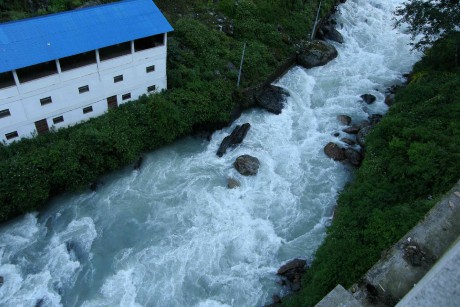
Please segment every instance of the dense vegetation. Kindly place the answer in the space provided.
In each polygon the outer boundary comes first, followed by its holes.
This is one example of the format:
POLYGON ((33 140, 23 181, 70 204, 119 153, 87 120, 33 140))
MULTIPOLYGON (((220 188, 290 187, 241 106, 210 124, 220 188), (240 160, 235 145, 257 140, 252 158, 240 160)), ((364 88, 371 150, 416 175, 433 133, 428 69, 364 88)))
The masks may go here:
POLYGON ((0 22, 4 22, 8 21, 21 19, 35 16, 53 13, 70 10, 87 5, 99 4, 113 2, 118 0, 99 0, 95 1, 79 0, 34 0, 30 1, 26 0, 0 0, 0 22))
MULTIPOLYGON (((236 1, 232 0, 211 1, 197 0, 159 0, 155 3, 160 7, 175 29, 168 41, 168 92, 143 97, 139 100, 109 111, 106 115, 76 126, 14 143, 9 146, 0 145, 0 222, 15 216, 39 208, 51 197, 65 191, 75 191, 85 188, 102 174, 117 169, 135 161, 141 153, 152 150, 199 129, 211 129, 221 127, 229 123, 237 106, 231 97, 236 86, 237 72, 243 44, 247 43, 245 63, 243 70, 242 86, 253 85, 262 81, 296 49, 295 44, 308 37, 319 1, 247 0, 236 1), (226 31, 220 31, 218 23, 226 27, 226 31)), ((53 3, 71 3, 71 7, 80 5, 83 1, 55 1, 36 0, 32 1, 0 1, 1 14, 18 10, 29 16, 41 13, 40 7, 49 7, 53 3)), ((335 0, 322 1, 322 15, 330 11, 335 4, 335 0)))
POLYGON ((457 43, 460 33, 455 33, 436 43, 432 49, 427 50, 423 59, 415 65, 410 83, 396 93, 396 103, 368 137, 365 161, 357 173, 356 180, 347 187, 340 195, 333 225, 329 228, 327 238, 317 252, 311 268, 304 278, 301 293, 285 301, 288 306, 312 306, 338 284, 348 287, 355 283, 380 257, 381 253, 397 241, 419 221, 441 195, 449 190, 459 178, 460 170, 460 81, 460 67, 453 65, 455 61, 457 43))

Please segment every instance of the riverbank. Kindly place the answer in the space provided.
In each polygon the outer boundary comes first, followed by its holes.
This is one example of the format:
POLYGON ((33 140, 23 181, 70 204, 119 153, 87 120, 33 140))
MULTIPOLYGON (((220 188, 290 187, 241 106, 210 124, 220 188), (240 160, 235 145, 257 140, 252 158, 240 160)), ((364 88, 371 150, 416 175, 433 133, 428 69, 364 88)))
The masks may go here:
POLYGON ((324 242, 317 251, 312 265, 302 280, 303 287, 300 293, 284 300, 285 306, 312 306, 338 284, 349 287, 359 279, 380 257, 385 250, 391 246, 419 221, 438 199, 454 185, 460 172, 460 125, 458 121, 460 114, 460 68, 451 65, 455 56, 455 39, 451 38, 437 42, 414 67, 409 84, 397 91, 394 104, 366 140, 366 157, 357 173, 356 179, 341 192, 332 225, 324 242))

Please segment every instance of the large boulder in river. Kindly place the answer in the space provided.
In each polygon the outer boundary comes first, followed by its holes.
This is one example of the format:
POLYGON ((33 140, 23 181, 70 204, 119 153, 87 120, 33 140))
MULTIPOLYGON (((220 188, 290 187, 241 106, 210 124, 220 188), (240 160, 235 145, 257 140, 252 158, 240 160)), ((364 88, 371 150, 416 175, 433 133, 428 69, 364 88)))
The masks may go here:
POLYGON ((216 154, 218 155, 216 156, 222 157, 226 152, 226 151, 229 147, 233 147, 241 143, 247 134, 250 128, 250 123, 246 123, 242 125, 237 125, 229 136, 225 137, 221 143, 216 154))
POLYGON ((326 42, 318 40, 315 40, 306 45, 306 47, 298 54, 297 59, 298 64, 306 68, 310 68, 324 65, 332 60, 338 56, 338 53, 334 46, 326 42))
POLYGON ((343 149, 336 144, 332 142, 330 142, 325 146, 324 151, 326 155, 334 160, 338 161, 342 161, 346 159, 346 157, 343 149))
POLYGON ((263 108, 272 113, 276 114, 280 114, 284 106, 286 100, 286 96, 289 95, 287 91, 277 86, 269 85, 270 86, 265 86, 260 89, 255 95, 255 100, 257 105, 263 108))
POLYGON ((242 175, 247 176, 252 176, 256 175, 260 166, 260 161, 255 157, 248 155, 243 155, 238 157, 234 163, 234 166, 237 171, 242 175))

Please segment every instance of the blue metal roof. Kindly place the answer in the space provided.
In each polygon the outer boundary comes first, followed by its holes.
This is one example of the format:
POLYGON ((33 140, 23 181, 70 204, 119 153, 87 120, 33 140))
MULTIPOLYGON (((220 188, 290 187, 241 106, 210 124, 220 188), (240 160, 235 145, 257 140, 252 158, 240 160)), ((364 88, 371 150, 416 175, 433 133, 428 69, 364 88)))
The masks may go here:
POLYGON ((125 0, 104 5, 96 6, 59 13, 0 24, 0 72, 4 72, 80 53, 144 37, 172 31, 173 29, 155 4, 150 0, 125 0))

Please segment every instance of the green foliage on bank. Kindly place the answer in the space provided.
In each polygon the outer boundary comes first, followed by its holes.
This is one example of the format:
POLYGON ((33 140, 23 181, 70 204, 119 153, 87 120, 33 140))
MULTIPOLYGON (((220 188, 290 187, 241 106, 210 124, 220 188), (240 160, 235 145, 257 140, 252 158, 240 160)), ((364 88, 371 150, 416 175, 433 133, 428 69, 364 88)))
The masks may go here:
MULTIPOLYGON (((225 0, 217 1, 191 0, 156 0, 156 4, 164 13, 175 29, 168 37, 168 91, 131 102, 90 121, 31 139, 24 139, 9 146, 0 145, 0 222, 21 214, 38 209, 51 197, 66 191, 77 191, 86 188, 100 176, 134 162, 142 153, 153 150, 200 129, 217 129, 229 124, 237 107, 231 96, 236 87, 237 75, 243 44, 247 43, 241 86, 251 86, 264 81, 295 49, 294 42, 308 37, 319 1, 299 1, 225 0), (220 31, 217 26, 218 18, 233 26, 233 33, 220 31)), ((10 13, 18 12, 21 18, 75 8, 90 1, 34 0, 30 1, 0 0, 0 11, 3 17, 13 18, 10 13)), ((329 12, 336 0, 323 1, 322 16, 329 12)))
POLYGON ((13 216, 39 208, 49 197, 65 191, 75 191, 86 187, 100 175, 120 168, 135 161, 141 153, 154 149, 169 143, 182 136, 190 134, 196 124, 219 121, 228 122, 233 104, 231 97, 231 88, 219 79, 211 82, 194 83, 194 87, 143 97, 137 101, 128 103, 110 111, 105 115, 75 126, 57 131, 31 139, 25 139, 8 146, 0 146, 0 220, 3 221, 13 216))
MULTIPOLYGON (((89 0, 31 0, 27 1, 21 0, 0 0, 0 22, 4 22, 37 16, 75 9, 87 5, 93 5, 97 2, 89 0)), ((98 0, 98 3, 103 4, 118 1, 120 0, 98 0)))
POLYGON ((397 241, 420 220, 439 198, 459 180, 460 166, 460 67, 452 65, 456 50, 455 38, 451 36, 448 39, 438 42, 414 68, 412 79, 408 86, 398 91, 395 104, 367 139, 366 158, 355 179, 341 194, 333 223, 324 242, 317 252, 311 268, 304 278, 301 292, 285 301, 286 306, 312 306, 338 284, 348 287, 355 283, 380 257, 382 253, 397 241))

